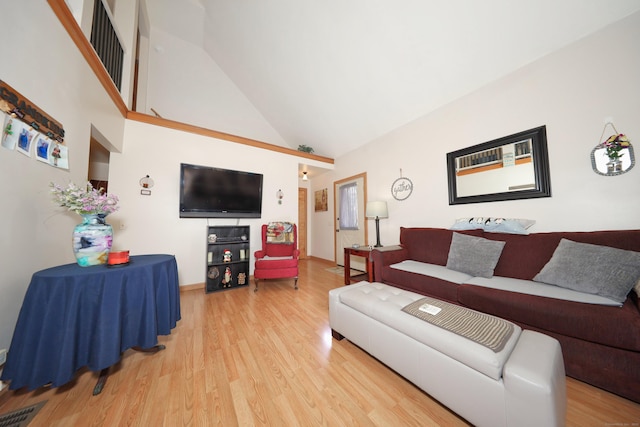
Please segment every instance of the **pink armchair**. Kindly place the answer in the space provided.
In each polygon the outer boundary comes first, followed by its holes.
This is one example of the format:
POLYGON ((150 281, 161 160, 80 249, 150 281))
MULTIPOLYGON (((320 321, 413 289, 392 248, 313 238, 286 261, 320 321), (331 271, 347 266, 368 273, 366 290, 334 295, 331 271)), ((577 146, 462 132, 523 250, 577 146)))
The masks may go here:
POLYGON ((254 275, 255 287, 254 292, 258 292, 258 280, 268 279, 294 278, 294 287, 297 291, 299 250, 297 248, 297 228, 295 224, 283 223, 271 223, 269 224, 263 224, 261 229, 262 245, 262 249, 255 252, 255 264, 254 275))

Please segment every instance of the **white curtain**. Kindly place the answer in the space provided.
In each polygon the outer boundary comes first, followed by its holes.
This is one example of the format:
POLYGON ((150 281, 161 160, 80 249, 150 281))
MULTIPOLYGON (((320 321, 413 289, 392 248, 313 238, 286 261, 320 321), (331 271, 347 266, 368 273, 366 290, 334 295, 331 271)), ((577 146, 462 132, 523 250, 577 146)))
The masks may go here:
POLYGON ((358 230, 358 204, 357 185, 355 182, 339 186, 340 198, 339 227, 343 230, 358 230))

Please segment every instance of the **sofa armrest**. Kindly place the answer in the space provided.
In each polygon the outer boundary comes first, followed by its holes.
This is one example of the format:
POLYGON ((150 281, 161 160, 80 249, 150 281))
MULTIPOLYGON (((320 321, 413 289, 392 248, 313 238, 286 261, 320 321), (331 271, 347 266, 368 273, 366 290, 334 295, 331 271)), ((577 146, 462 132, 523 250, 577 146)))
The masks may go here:
POLYGON ((372 250, 372 256, 374 271, 374 280, 377 281, 381 280, 383 267, 409 259, 409 252, 407 248, 400 246, 396 246, 392 248, 376 249, 372 250))
POLYGON ((266 253, 262 250, 257 250, 256 252, 255 250, 254 256, 256 259, 260 259, 265 257, 266 253))

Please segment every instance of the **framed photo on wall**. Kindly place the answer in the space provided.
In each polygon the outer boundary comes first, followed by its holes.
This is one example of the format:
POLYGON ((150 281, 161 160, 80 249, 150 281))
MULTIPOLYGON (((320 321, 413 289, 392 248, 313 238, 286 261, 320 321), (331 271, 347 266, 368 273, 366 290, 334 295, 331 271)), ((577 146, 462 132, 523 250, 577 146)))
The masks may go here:
POLYGON ((315 191, 314 195, 315 197, 315 212, 328 211, 328 189, 326 188, 324 189, 315 191))

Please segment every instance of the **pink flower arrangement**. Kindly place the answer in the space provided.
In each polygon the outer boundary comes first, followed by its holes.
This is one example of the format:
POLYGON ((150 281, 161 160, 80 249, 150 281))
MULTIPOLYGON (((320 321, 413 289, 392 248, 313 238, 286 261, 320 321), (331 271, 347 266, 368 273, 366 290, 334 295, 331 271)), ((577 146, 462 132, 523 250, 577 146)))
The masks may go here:
POLYGON ((616 135, 612 135, 606 140, 601 144, 605 147, 607 156, 612 160, 616 160, 623 156, 624 153, 620 153, 620 151, 630 146, 630 142, 626 135, 622 134, 618 134, 616 135))
POLYGON ((112 194, 106 195, 103 188, 96 190, 88 181, 84 189, 72 183, 65 188, 53 183, 50 184, 53 201, 60 206, 81 215, 92 214, 98 214, 107 215, 118 210, 118 197, 112 194))

